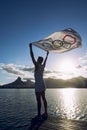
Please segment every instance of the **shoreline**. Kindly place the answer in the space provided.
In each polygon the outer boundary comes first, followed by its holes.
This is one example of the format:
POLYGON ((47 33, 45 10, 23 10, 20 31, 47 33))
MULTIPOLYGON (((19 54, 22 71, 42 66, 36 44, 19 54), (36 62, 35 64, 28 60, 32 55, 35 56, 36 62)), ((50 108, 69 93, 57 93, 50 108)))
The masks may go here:
POLYGON ((32 129, 36 130, 38 129, 39 130, 87 130, 87 122, 85 121, 81 121, 69 119, 61 118, 53 116, 48 116, 48 118, 42 121, 43 122, 37 121, 35 123, 35 119, 33 122, 31 122, 30 130, 34 130, 32 129))

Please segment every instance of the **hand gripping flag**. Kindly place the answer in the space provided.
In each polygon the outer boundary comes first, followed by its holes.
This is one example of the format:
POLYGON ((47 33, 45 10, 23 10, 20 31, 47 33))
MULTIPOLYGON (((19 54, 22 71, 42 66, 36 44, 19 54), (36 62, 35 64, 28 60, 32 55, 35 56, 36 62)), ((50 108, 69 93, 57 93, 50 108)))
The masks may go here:
POLYGON ((69 51, 76 48, 81 47, 82 43, 82 41, 81 37, 76 31, 71 28, 70 28, 57 32, 55 32, 50 35, 49 36, 44 38, 44 39, 34 42, 32 44, 46 51, 50 51, 54 52, 61 53, 68 51, 69 51))

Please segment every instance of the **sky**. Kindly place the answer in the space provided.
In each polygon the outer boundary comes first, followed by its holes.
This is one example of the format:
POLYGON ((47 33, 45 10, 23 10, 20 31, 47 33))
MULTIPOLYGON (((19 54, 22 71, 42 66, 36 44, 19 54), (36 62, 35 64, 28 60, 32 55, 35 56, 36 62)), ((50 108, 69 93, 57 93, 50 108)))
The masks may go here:
MULTIPOLYGON (((44 74, 44 77, 49 78, 47 77, 54 78, 67 79, 80 76, 87 77, 87 13, 86 15, 87 9, 87 4, 86 0, 33 0, 0 0, 0 84, 3 84, 8 83, 13 81, 19 76, 23 79, 32 79, 34 78, 33 74, 34 70, 34 67, 30 56, 29 49, 29 43, 42 39, 52 33, 56 31, 59 31, 68 28, 72 28, 76 30, 80 35, 82 39, 82 47, 73 50, 68 52, 59 54, 57 53, 52 53, 50 52, 47 62, 44 74)), ((46 53, 45 51, 34 46, 33 47, 34 55, 36 59, 40 55, 44 57, 45 59, 46 53)))

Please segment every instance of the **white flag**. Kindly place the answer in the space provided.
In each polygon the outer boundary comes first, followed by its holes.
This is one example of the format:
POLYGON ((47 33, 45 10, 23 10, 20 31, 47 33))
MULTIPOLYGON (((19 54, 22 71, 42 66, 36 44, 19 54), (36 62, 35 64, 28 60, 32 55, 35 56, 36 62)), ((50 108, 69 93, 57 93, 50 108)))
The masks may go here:
POLYGON ((81 37, 76 31, 71 28, 70 28, 57 32, 55 32, 50 35, 49 36, 44 38, 44 39, 34 42, 32 44, 44 50, 49 51, 61 53, 64 52, 69 51, 76 48, 80 47, 82 45, 82 41, 81 37))

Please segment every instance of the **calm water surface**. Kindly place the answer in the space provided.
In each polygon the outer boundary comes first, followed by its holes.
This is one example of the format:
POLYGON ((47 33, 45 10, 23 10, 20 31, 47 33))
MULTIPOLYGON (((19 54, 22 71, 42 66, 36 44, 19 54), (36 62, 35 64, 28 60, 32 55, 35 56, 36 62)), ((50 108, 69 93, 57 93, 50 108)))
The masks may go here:
MULTIPOLYGON (((34 90, 32 89, 0 89, 0 130, 28 130, 30 125, 31 119, 33 117, 37 114, 36 102, 34 90)), ((76 89, 69 88, 65 89, 47 89, 46 94, 47 99, 48 103, 48 111, 49 115, 57 116, 61 118, 73 119, 78 120, 87 121, 87 89, 76 89)), ((42 111, 43 113, 43 108, 42 111)))

